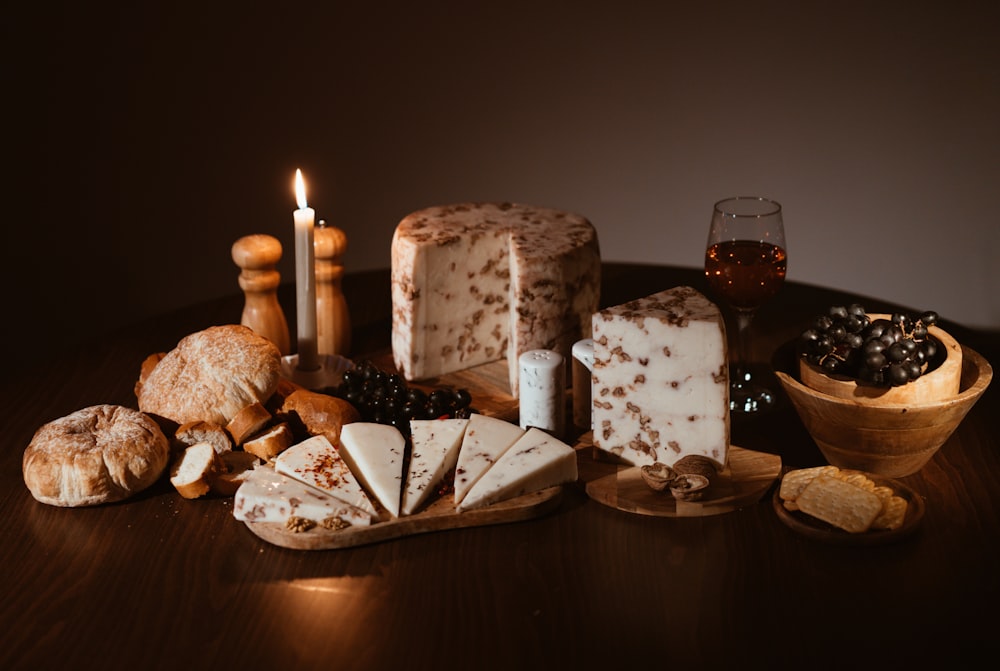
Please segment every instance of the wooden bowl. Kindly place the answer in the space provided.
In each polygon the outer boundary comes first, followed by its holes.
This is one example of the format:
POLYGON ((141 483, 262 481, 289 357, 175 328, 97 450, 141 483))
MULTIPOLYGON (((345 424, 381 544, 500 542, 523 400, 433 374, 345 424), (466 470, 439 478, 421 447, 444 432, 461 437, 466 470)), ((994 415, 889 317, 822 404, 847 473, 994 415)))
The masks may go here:
MULTIPOLYGON (((953 397, 959 393, 961 385, 962 363, 962 348, 954 337, 939 327, 933 326, 927 330, 941 345, 934 370, 904 385, 893 387, 882 387, 860 383, 849 377, 825 373, 820 367, 810 364, 803 358, 799 358, 799 379, 805 386, 832 396, 857 400, 862 403, 871 405, 896 404, 920 405, 953 397)), ((871 319, 890 319, 890 314, 870 314, 871 319)))
POLYGON ((843 468, 864 471, 891 478, 907 476, 920 470, 947 440, 987 388, 992 378, 992 367, 983 357, 969 348, 961 346, 961 373, 958 393, 933 400, 914 399, 902 402, 885 402, 878 399, 848 394, 844 398, 811 388, 800 381, 796 341, 791 341, 778 350, 772 363, 777 377, 810 435, 830 464, 843 468))

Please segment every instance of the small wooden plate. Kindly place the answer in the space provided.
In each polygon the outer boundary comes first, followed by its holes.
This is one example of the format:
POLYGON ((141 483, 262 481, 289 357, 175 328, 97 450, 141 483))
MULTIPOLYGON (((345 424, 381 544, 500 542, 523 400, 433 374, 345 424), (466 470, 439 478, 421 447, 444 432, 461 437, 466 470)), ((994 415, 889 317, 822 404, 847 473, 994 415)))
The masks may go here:
POLYGON ((702 517, 727 513, 758 503, 782 472, 781 456, 730 446, 728 466, 712 482, 702 499, 691 501, 678 501, 666 491, 657 492, 643 481, 640 467, 596 460, 593 456, 588 434, 581 439, 582 447, 577 448, 579 471, 589 497, 600 503, 627 512, 658 517, 702 517))
POLYGON ((255 535, 268 542, 286 548, 300 550, 325 550, 352 547, 379 542, 396 538, 441 530, 490 525, 524 520, 540 516, 556 508, 561 500, 563 486, 557 486, 477 509, 457 513, 451 495, 439 497, 422 511, 414 514, 372 523, 369 527, 351 527, 339 530, 331 530, 318 526, 304 532, 293 532, 278 523, 244 522, 255 535))
POLYGON ((898 495, 907 501, 907 510, 902 526, 894 530, 876 530, 863 533, 850 533, 799 511, 790 511, 785 508, 779 495, 780 488, 776 488, 772 498, 772 505, 779 519, 792 530, 806 537, 831 544, 864 546, 891 543, 907 537, 917 529, 926 509, 923 498, 903 483, 867 472, 843 470, 847 473, 854 472, 862 473, 878 485, 890 487, 898 495))

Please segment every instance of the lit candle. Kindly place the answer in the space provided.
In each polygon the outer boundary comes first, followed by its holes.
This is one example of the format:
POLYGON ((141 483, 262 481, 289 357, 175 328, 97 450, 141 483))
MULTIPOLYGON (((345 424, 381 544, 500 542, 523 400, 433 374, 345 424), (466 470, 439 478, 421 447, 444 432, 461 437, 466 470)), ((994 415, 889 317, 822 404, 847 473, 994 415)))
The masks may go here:
POLYGON ((303 370, 315 370, 319 368, 317 346, 316 295, 315 291, 314 210, 307 206, 304 183, 300 169, 296 169, 295 181, 297 208, 294 212, 296 267, 297 323, 297 341, 298 369, 303 370))

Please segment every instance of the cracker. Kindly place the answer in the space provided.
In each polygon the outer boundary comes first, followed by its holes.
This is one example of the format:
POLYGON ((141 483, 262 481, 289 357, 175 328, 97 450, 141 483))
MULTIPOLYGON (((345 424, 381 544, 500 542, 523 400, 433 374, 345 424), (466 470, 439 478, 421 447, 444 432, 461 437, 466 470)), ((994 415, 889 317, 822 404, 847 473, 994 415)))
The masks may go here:
POLYGON ((850 484, 852 484, 868 491, 874 492, 875 487, 875 483, 862 473, 851 473, 847 474, 842 474, 841 479, 850 484))
POLYGON ((873 492, 830 475, 820 474, 815 477, 806 485, 795 499, 795 503, 802 512, 851 533, 861 533, 867 531, 883 509, 882 500, 873 492))
POLYGON ((822 474, 833 475, 839 473, 839 469, 835 466, 827 465, 788 471, 783 477, 779 489, 779 495, 785 503, 785 507, 791 510, 797 509, 794 507, 790 507, 786 504, 792 503, 806 486, 817 476, 822 474))
POLYGON ((899 496, 893 495, 884 501, 881 513, 872 521, 872 529, 894 530, 901 527, 905 519, 908 503, 905 499, 899 496))
POLYGON ((879 485, 874 488, 873 492, 877 495, 883 500, 883 504, 889 499, 895 495, 895 493, 892 488, 884 485, 879 485))

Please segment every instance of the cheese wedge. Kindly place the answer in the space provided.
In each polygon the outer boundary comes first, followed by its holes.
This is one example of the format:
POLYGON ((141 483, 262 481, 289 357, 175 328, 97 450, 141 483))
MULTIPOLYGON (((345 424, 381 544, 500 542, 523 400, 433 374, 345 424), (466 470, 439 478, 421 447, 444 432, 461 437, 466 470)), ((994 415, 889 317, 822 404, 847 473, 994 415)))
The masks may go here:
POLYGON ((469 419, 437 419, 433 420, 410 420, 412 446, 405 487, 402 494, 401 513, 405 515, 412 514, 426 502, 435 488, 456 465, 466 428, 469 423, 469 419))
POLYGON ((593 439, 596 450, 616 456, 633 465, 640 466, 660 462, 670 466, 689 454, 707 457, 723 468, 727 465, 730 431, 728 354, 725 325, 720 309, 694 288, 680 286, 602 310, 593 316, 594 357, 592 381, 593 439))
POLYGON ((576 453, 573 448, 540 429, 532 428, 526 431, 523 437, 510 447, 476 483, 458 506, 458 512, 487 506, 502 501, 564 483, 575 481, 578 476, 576 453))
POLYGON ((402 485, 404 475, 405 439, 401 432, 391 425, 369 422, 353 422, 342 427, 340 453, 360 482, 382 505, 393 516, 399 517, 402 485))
POLYGON ((455 489, 454 502, 459 505, 472 487, 506 450, 525 434, 525 430, 514 424, 503 420, 478 414, 473 414, 466 429, 457 462, 454 485, 455 489))
POLYGON ((274 461, 275 470, 279 473, 321 490, 327 494, 347 504, 355 507, 373 516, 377 516, 377 511, 349 466, 340 453, 325 436, 317 435, 288 448, 276 457, 274 461))
POLYGON ((269 466, 262 465, 254 469, 236 491, 234 498, 233 515, 238 520, 248 522, 265 522, 286 524, 290 517, 301 517, 320 524, 331 518, 337 518, 353 526, 370 526, 371 515, 304 483, 277 472, 269 466))

